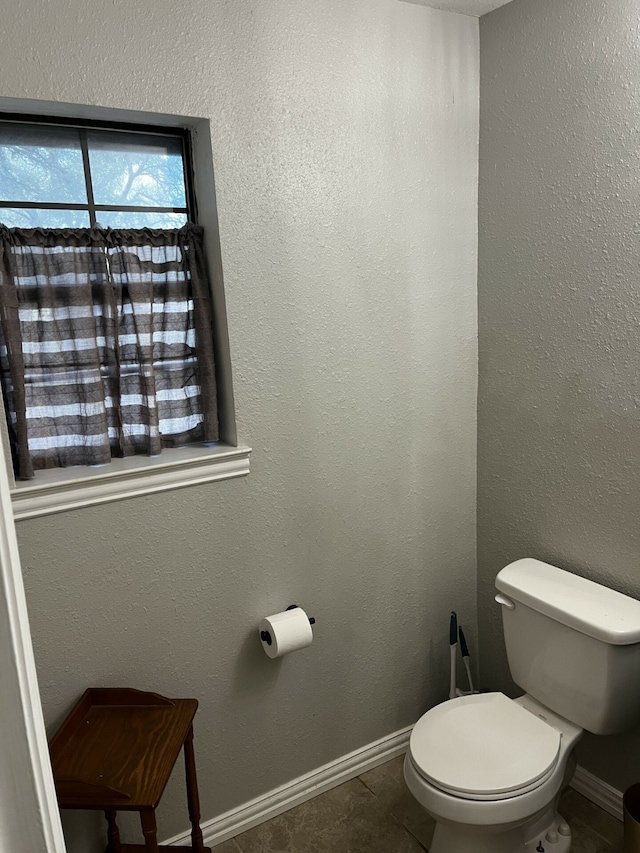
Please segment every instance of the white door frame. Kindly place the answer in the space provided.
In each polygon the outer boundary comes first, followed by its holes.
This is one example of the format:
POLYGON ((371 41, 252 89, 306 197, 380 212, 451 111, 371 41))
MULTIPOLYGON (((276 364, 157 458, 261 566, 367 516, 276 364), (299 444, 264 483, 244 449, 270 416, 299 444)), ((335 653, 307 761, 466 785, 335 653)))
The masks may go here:
POLYGON ((66 851, 53 780, 33 653, 7 470, 4 442, 0 442, 0 850, 21 853, 62 853, 66 851))

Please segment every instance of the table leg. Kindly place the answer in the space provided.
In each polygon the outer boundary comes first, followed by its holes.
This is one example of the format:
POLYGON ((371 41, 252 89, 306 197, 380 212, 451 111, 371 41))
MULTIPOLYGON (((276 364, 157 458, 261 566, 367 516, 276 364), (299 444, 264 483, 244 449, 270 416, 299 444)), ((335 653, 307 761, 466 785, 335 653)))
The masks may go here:
POLYGON ((199 825, 200 815, 200 809, 197 782, 195 760, 193 746, 193 727, 191 726, 184 743, 184 749, 188 808, 189 816, 192 827, 191 835, 192 841, 192 850, 195 853, 206 853, 206 849, 204 845, 202 833, 199 825))
POLYGON ((105 816, 108 823, 108 853, 121 853, 121 844, 119 832, 116 821, 116 811, 105 811, 105 816))
POLYGON ((145 841, 145 848, 148 853, 160 853, 157 838, 157 829, 154 809, 142 809, 140 814, 142 829, 145 841))

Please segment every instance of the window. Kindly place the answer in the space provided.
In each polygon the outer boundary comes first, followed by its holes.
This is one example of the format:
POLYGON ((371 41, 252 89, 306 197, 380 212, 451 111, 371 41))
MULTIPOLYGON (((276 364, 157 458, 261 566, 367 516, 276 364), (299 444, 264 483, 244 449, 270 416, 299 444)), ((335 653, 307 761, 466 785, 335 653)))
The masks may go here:
MULTIPOLYGON (((114 457, 159 453, 161 449, 218 440, 217 401, 213 355, 211 297, 204 260, 202 229, 192 223, 195 218, 188 131, 177 128, 40 123, 14 117, 0 122, 0 367, 14 466, 19 477, 29 478, 35 470, 80 465, 101 465, 114 457)), ((248 474, 248 464, 224 477, 248 474)), ((242 448, 243 459, 248 460, 248 448, 242 448)), ((175 456, 165 464, 176 467, 175 456)))
POLYGON ((186 133, 157 132, 47 125, 1 121, 0 129, 0 218, 7 227, 79 228, 98 225, 107 228, 178 228, 195 219, 190 177, 189 151, 186 133))

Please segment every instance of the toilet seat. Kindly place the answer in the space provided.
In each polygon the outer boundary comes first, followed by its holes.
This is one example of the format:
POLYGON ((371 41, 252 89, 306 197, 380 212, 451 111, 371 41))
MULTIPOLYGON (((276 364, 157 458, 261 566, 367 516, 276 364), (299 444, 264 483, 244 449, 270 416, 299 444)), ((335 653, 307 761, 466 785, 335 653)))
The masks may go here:
POLYGON ((453 796, 470 800, 495 800, 511 798, 535 789, 544 783, 552 774, 558 762, 561 742, 561 731, 499 692, 461 697, 445 702, 428 711, 415 725, 410 739, 409 754, 416 771, 430 784, 453 796))

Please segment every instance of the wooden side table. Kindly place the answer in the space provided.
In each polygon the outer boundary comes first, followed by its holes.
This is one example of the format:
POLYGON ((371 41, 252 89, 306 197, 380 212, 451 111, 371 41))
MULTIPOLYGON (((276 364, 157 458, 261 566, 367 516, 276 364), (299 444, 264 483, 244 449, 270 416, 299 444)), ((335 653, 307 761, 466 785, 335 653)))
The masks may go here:
POLYGON ((108 826, 108 853, 157 853, 171 850, 184 852, 184 847, 158 845, 155 812, 180 751, 184 748, 188 808, 191 825, 192 852, 210 853, 210 848, 205 848, 199 824, 200 814, 193 743, 193 721, 198 705, 197 699, 168 699, 157 694, 130 689, 94 689, 86 691, 60 727, 49 745, 59 808, 104 810, 108 826), (145 845, 122 844, 116 822, 116 813, 121 810, 139 811, 145 845))

